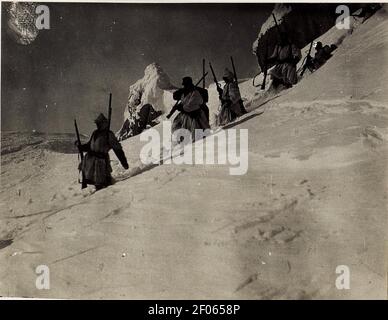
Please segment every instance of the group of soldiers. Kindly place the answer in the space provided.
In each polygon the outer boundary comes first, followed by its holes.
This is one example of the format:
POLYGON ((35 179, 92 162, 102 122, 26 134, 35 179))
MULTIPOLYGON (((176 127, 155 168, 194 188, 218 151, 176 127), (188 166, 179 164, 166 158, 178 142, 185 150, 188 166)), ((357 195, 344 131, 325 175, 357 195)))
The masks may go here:
POLYGON ((306 62, 304 66, 305 70, 306 68, 310 70, 310 72, 313 72, 320 68, 322 65, 326 63, 326 61, 332 57, 332 52, 338 48, 335 44, 322 46, 324 45, 320 41, 316 43, 315 50, 315 56, 313 57, 309 54, 306 58, 306 62))
MULTIPOLYGON (((95 121, 97 128, 93 133, 90 139, 86 144, 75 142, 81 153, 86 151, 86 157, 82 160, 79 168, 85 181, 84 185, 90 184, 95 185, 97 190, 113 184, 111 174, 112 170, 108 153, 112 148, 125 170, 129 168, 127 160, 120 144, 113 132, 109 128, 109 120, 101 113, 95 121)), ((182 87, 173 93, 173 99, 177 102, 172 110, 180 113, 173 119, 172 128, 173 133, 180 129, 185 129, 192 133, 192 141, 196 140, 195 129, 210 130, 208 100, 208 92, 205 88, 194 85, 191 77, 186 76, 182 80, 182 87)), ((275 47, 273 53, 264 63, 274 65, 269 73, 272 79, 272 87, 276 89, 280 86, 284 88, 289 88, 296 84, 298 79, 297 65, 301 58, 301 50, 290 41, 286 33, 282 31, 279 42, 275 47)), ((210 64, 218 92, 220 103, 219 111, 216 117, 216 125, 222 126, 247 113, 242 101, 236 74, 226 68, 223 76, 224 84, 223 89, 218 83, 213 70, 210 64)), ((305 67, 313 72, 325 63, 331 56, 331 52, 337 48, 333 46, 323 46, 321 42, 317 42, 315 49, 315 57, 307 56, 305 67)), ((138 117, 140 122, 137 127, 138 133, 145 129, 149 119, 154 120, 151 116, 155 110, 147 103, 140 109, 144 111, 143 117, 138 117)), ((173 112, 166 116, 169 118, 173 112)))
MULTIPOLYGON (((186 129, 192 133, 192 141, 196 140, 195 133, 196 128, 204 130, 210 129, 209 116, 209 108, 207 107, 208 97, 208 91, 204 88, 194 85, 191 77, 184 77, 182 80, 182 88, 173 93, 173 99, 177 102, 176 109, 180 113, 173 119, 172 130, 174 132, 180 129, 186 129)), ((220 126, 224 125, 232 121, 247 112, 243 106, 240 92, 237 81, 231 71, 226 68, 223 77, 225 84, 222 89, 217 82, 217 89, 220 101, 220 107, 219 112, 216 116, 216 124, 220 126)))
MULTIPOLYGON (((109 128, 109 120, 101 113, 95 121, 97 128, 92 134, 88 142, 83 144, 78 141, 75 143, 78 148, 80 153, 86 152, 86 156, 82 160, 79 167, 80 172, 82 172, 83 185, 91 184, 95 186, 97 191, 112 184, 113 180, 111 175, 112 169, 110 163, 109 152, 112 148, 124 169, 128 169, 127 159, 120 143, 113 132, 109 128)), ((173 93, 173 98, 176 102, 176 109, 180 113, 173 119, 172 132, 182 129, 186 129, 192 133, 192 140, 196 140, 195 133, 195 129, 210 130, 209 117, 209 109, 206 105, 208 101, 208 90, 194 85, 191 77, 184 77, 182 80, 182 87, 173 93)), ((225 84, 223 89, 217 87, 222 103, 217 122, 221 125, 233 120, 239 116, 246 112, 241 103, 241 97, 237 82, 234 79, 232 72, 226 69, 223 79, 225 84)), ((146 128, 143 122, 140 129, 146 128)), ((147 112, 150 112, 149 107, 147 107, 147 112)))

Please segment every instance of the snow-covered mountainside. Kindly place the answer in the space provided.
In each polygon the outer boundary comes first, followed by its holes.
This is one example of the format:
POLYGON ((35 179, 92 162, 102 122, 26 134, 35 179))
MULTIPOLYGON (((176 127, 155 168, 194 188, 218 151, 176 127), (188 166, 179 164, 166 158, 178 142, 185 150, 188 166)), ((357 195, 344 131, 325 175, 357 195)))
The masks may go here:
MULTIPOLYGON (((129 87, 128 100, 124 112, 124 123, 127 118, 131 124, 136 116, 136 109, 146 104, 151 104, 156 111, 168 112, 171 108, 173 104, 172 91, 177 88, 171 84, 169 76, 164 71, 158 63, 152 63, 146 67, 143 78, 140 79, 135 83, 129 87)), ((126 135, 120 128, 118 137, 126 135)))
MULTIPOLYGON (((236 129, 249 129, 249 169, 245 176, 230 176, 228 165, 171 165, 149 166, 141 164, 138 154, 145 143, 137 135, 122 142, 130 166, 129 170, 123 171, 112 152, 113 175, 119 182, 109 188, 93 193, 92 187, 81 191, 77 179, 78 156, 40 147, 40 137, 25 140, 28 146, 12 149, 11 135, 2 136, 2 156, 0 202, 0 296, 9 296, 71 298, 226 299, 316 299, 387 298, 387 234, 388 93, 385 87, 388 80, 384 67, 387 63, 388 33, 388 14, 385 7, 350 33, 338 34, 334 28, 320 38, 330 43, 343 36, 341 44, 327 63, 314 73, 306 75, 297 85, 274 96, 269 96, 250 86, 252 79, 240 84, 250 112, 230 126, 236 129), (34 269, 39 265, 47 265, 50 269, 51 290, 36 290, 34 269), (348 266, 350 274, 350 290, 337 290, 337 266, 348 266)), ((216 96, 211 88, 211 111, 217 107, 216 96)), ((160 124, 155 129, 162 131, 160 124)))

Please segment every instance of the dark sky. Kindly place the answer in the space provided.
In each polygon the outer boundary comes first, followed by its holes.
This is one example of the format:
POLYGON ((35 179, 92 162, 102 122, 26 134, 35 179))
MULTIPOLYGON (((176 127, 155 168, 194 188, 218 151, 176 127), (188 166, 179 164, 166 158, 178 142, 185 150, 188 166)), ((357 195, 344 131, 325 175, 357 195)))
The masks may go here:
MULTIPOLYGON (((51 30, 41 30, 35 41, 28 45, 17 44, 6 32, 7 24, 4 9, 2 19, 2 88, 1 118, 2 130, 18 130, 22 131, 35 129, 44 132, 73 132, 73 118, 77 117, 81 131, 86 133, 94 127, 93 120, 97 113, 106 112, 109 92, 113 92, 113 106, 112 129, 116 130, 122 125, 122 117, 128 94, 128 87, 143 76, 145 67, 152 62, 158 62, 171 78, 174 84, 179 85, 183 76, 190 75, 195 79, 200 78, 202 71, 202 58, 210 60, 219 73, 230 64, 230 55, 234 56, 239 78, 253 76, 257 70, 257 62, 250 49, 260 27, 274 6, 269 4, 99 4, 49 3, 51 30)), ((208 84, 212 77, 207 77, 208 84)))

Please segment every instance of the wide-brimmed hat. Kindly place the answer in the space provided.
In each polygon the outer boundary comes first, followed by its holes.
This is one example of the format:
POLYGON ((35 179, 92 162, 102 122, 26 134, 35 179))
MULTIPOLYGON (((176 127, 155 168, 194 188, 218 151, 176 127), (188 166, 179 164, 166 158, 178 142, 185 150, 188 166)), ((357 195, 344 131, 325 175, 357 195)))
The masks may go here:
POLYGON ((182 85, 193 85, 193 81, 192 78, 187 76, 188 77, 184 77, 182 80, 182 85))

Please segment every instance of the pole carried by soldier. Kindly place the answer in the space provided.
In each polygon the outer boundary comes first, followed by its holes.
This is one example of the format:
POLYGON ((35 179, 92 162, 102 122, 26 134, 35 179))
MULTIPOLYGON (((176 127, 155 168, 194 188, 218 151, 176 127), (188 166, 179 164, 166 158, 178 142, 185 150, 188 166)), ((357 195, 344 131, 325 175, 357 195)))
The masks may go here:
POLYGON ((272 15, 272 16, 274 20, 276 28, 277 29, 279 34, 281 34, 282 31, 281 30, 278 23, 276 18, 273 12, 272 15))
POLYGON ((202 76, 203 81, 202 83, 202 87, 196 87, 196 88, 199 92, 201 95, 203 99, 203 103, 201 107, 201 108, 204 112, 207 120, 209 123, 210 118, 210 114, 209 109, 207 105, 209 98, 208 91, 206 88, 206 77, 208 73, 205 69, 205 59, 203 59, 202 62, 202 72, 203 78, 202 76))
POLYGON ((262 60, 259 54, 258 49, 257 47, 256 51, 256 55, 258 62, 258 63, 260 70, 258 74, 253 78, 252 83, 254 87, 261 87, 261 90, 265 90, 265 86, 268 72, 268 66, 266 63, 266 62, 268 59, 268 37, 266 40, 264 56, 264 60, 262 60), (263 80, 261 84, 262 85, 255 85, 255 81, 256 77, 260 75, 262 72, 263 74, 263 80))
MULTIPOLYGON (((232 55, 231 57, 230 57, 233 70, 234 78, 235 82, 238 88, 238 79, 234 62, 232 55)), ((242 114, 246 114, 247 112, 244 106, 243 100, 241 99, 241 95, 239 101, 241 112, 242 114)))
POLYGON ((110 129, 111 122, 112 108, 112 93, 110 93, 109 98, 108 113, 108 132, 110 129))
POLYGON ((206 79, 205 72, 206 74, 205 67, 205 59, 203 59, 202 62, 202 71, 203 79, 202 88, 205 89, 206 85, 206 79))
POLYGON ((305 59, 305 63, 304 63, 302 71, 300 75, 301 76, 303 76, 306 70, 311 64, 312 60, 311 53, 313 45, 313 40, 310 44, 309 50, 307 55, 305 59))
POLYGON ((213 77, 214 83, 216 84, 216 88, 219 95, 219 99, 222 105, 222 90, 221 86, 217 80, 216 75, 213 68, 211 63, 209 61, 209 66, 211 70, 213 77))
POLYGON ((262 62, 263 68, 263 81, 261 86, 261 90, 265 90, 266 81, 268 73, 268 67, 267 63, 268 57, 268 37, 266 40, 266 44, 264 58, 264 62, 262 62))
POLYGON ((78 178, 78 182, 81 183, 81 189, 83 189, 87 187, 87 185, 84 172, 82 169, 82 164, 84 160, 84 155, 82 150, 81 149, 81 143, 80 136, 78 128, 76 119, 74 119, 74 123, 75 127, 76 135, 77 140, 76 140, 79 153, 79 161, 80 159, 79 168, 78 167, 80 173, 81 171, 81 177, 82 181, 81 182, 78 178))

